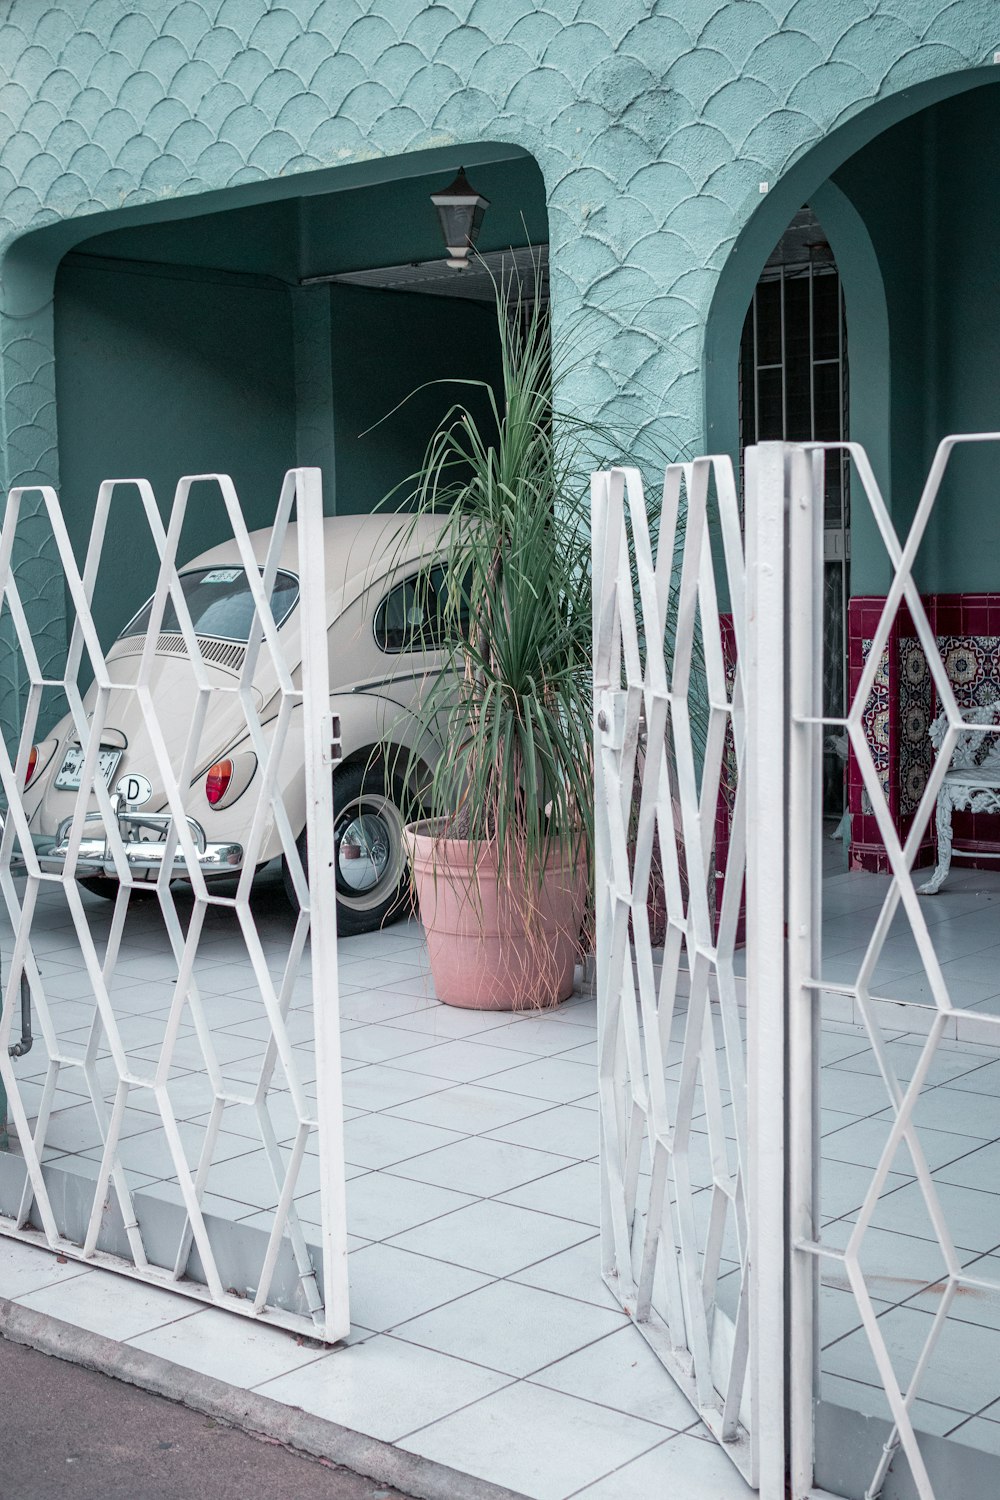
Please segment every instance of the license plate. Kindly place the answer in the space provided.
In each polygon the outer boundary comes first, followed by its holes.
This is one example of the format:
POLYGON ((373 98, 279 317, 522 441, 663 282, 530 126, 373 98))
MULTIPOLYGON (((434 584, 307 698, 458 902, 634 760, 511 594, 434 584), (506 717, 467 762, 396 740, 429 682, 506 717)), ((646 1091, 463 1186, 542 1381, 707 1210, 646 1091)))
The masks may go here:
MULTIPOLYGON (((80 788, 85 756, 82 746, 70 746, 67 751, 54 783, 55 788, 61 790, 74 791, 80 788)), ((122 756, 122 750, 114 748, 101 748, 98 757, 99 768, 107 784, 111 782, 122 756)))

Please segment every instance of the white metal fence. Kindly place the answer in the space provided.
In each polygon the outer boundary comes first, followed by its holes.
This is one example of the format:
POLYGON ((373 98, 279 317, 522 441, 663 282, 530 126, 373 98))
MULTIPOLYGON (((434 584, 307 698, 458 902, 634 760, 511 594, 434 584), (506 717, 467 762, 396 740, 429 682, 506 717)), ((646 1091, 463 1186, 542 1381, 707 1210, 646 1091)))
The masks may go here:
MULTIPOLYGON (((650 516, 638 472, 618 469, 593 477, 597 907, 603 1259, 608 1283, 725 1450, 767 1499, 990 1500, 1000 1489, 1000 1443, 989 1434, 996 1375, 1000 1199, 989 1179, 1000 1136, 991 1070, 1000 1058, 1000 1008, 978 1004, 962 967, 969 945, 1000 954, 991 887, 965 886, 950 906, 918 894, 914 873, 959 736, 977 735, 992 755, 997 722, 978 706, 963 716, 950 672, 965 670, 929 621, 914 568, 957 445, 1000 441, 991 433, 941 443, 905 542, 899 540, 863 449, 832 444, 853 463, 855 514, 868 505, 892 580, 844 719, 823 717, 823 471, 829 446, 764 443, 746 452, 745 565, 735 481, 725 458, 668 467, 662 501, 650 516), (912 647, 911 674, 927 673, 946 725, 905 833, 893 821, 886 768, 872 756, 890 657, 901 619, 912 647), (823 884, 822 768, 824 740, 846 733, 886 849, 886 874, 842 874, 834 895, 823 884), (849 1054, 854 1071, 820 1073, 822 1043, 849 1054), (982 1070, 965 1095, 926 1097, 970 1069, 982 1070), (852 1120, 849 1095, 860 1111, 851 1150, 823 1144, 852 1120), (720 902, 712 909, 714 866, 725 863, 720 902), (970 1157, 957 1180, 946 1170, 954 1153, 970 1157), (837 939, 824 966, 824 919, 837 939)), ((926 739, 929 723, 914 713, 905 732, 926 739)))
POLYGON ((747 1084, 744 1023, 752 1059, 763 1047, 774 1006, 742 1007, 735 966, 745 869, 747 821, 747 662, 759 648, 747 639, 746 579, 736 486, 728 459, 704 459, 667 468, 662 501, 651 528, 642 483, 636 470, 616 470, 594 477, 595 662, 598 976, 603 1183, 603 1257, 608 1283, 697 1410, 753 1484, 762 1475, 760 1429, 781 1420, 780 1387, 760 1388, 762 1313, 780 1294, 781 1232, 771 1238, 778 1286, 753 1277, 762 1260, 756 1246, 769 1195, 780 1205, 780 1191, 758 1169, 776 1127, 780 1168, 780 1097, 762 1101, 747 1084), (721 899, 714 901, 716 823, 727 818, 729 849, 721 899), (720 615, 713 534, 733 626, 727 633, 720 615), (650 922, 663 924, 662 953, 654 949, 650 922))
POLYGON ((256 558, 234 486, 224 474, 181 479, 164 525, 148 481, 108 481, 100 486, 84 565, 78 569, 59 498, 51 488, 11 490, 0 534, 0 599, 15 632, 28 691, 17 755, 0 746, 0 772, 7 808, 0 849, 2 1006, 0 1073, 9 1101, 11 1152, 0 1157, 7 1189, 0 1231, 332 1342, 348 1331, 333 844, 332 769, 335 730, 330 716, 321 480, 318 469, 298 469, 285 476, 265 560, 256 558), (194 485, 215 484, 252 597, 253 617, 242 660, 225 679, 206 672, 206 643, 198 637, 178 578, 178 548, 194 485), (113 544, 112 505, 139 506, 159 562, 139 666, 118 672, 99 641, 90 609, 104 554, 113 544), (227 858, 186 810, 185 797, 211 746, 205 723, 220 694, 237 702, 256 764, 232 883, 221 891, 206 875, 225 873, 227 858), (39 494, 62 564, 74 620, 62 679, 45 679, 40 670, 12 565, 24 497, 39 494), (23 788, 46 694, 64 693, 80 749, 79 790, 54 839, 29 826, 23 788), (107 714, 125 694, 151 748, 164 805, 160 814, 137 814, 107 782, 101 744, 121 745, 107 714), (187 665, 194 708, 179 761, 167 746, 178 734, 152 684, 158 641, 168 604, 175 614, 176 657, 187 665), (301 912, 265 922, 250 890, 270 828, 276 828, 301 902, 301 912), (294 534, 298 561, 301 664, 287 659, 270 603, 281 551, 294 534), (259 1215, 233 1238, 223 1200, 213 1199, 213 1172, 228 1153, 244 1149, 259 1215), (220 1051, 220 958, 237 953, 249 1015, 240 1044, 220 1051), (281 762, 297 755, 304 764, 310 880, 308 889, 282 793, 281 762), (38 1036, 31 1057, 12 1057, 25 987, 38 1036), (96 871, 119 883, 113 906, 85 898, 76 878, 96 871), (180 1101, 196 1092, 204 1104, 197 1125, 186 1123, 180 1101), (299 1210, 305 1194, 317 1201, 309 1244, 299 1210), (266 704, 253 685, 263 664, 269 685, 266 704), (163 1008, 149 1010, 152 984, 163 986, 163 1008), (137 885, 155 891, 156 903, 137 903, 137 885), (146 1168, 150 1150, 159 1152, 160 1167, 146 1168))
MULTIPOLYGON (((788 829, 789 1204, 791 1493, 795 1500, 826 1493, 853 1494, 845 1463, 829 1461, 830 1436, 857 1450, 854 1482, 869 1500, 915 1495, 921 1500, 987 1500, 1000 1490, 1000 1445, 965 1425, 977 1404, 989 1406, 998 1353, 989 1335, 1000 1299, 997 1259, 976 1254, 969 1241, 1000 1241, 1000 1221, 989 1151, 977 1160, 960 1141, 945 1092, 931 1115, 924 1108, 953 1068, 992 1067, 1000 1056, 1000 1014, 973 1006, 962 963, 977 946, 969 927, 949 927, 948 915, 995 927, 991 875, 959 893, 957 910, 920 896, 915 870, 959 736, 976 736, 985 753, 997 728, 981 710, 963 716, 946 662, 948 647, 937 636, 918 586, 916 568, 952 457, 968 444, 1000 443, 1000 433, 945 438, 937 450, 907 536, 900 540, 863 448, 844 445, 855 471, 854 509, 869 508, 890 574, 889 587, 845 719, 823 721, 818 679, 823 467, 828 447, 780 449, 788 517, 789 822, 788 829), (827 902, 822 878, 820 810, 822 740, 831 731, 848 735, 889 863, 872 924, 857 958, 842 959, 834 977, 824 962, 823 926, 827 902), (855 1213, 834 1223, 821 1148, 821 1106, 831 1101, 819 1084, 821 1020, 832 1011, 857 1023, 884 1111, 878 1148, 867 1158, 855 1213), (887 781, 874 761, 870 722, 873 691, 903 617, 912 658, 927 675, 947 725, 906 831, 900 834, 890 810, 887 781), (863 1427, 824 1407, 821 1347, 833 1337, 818 1307, 824 1283, 847 1293, 867 1358, 868 1399, 877 1390, 878 1441, 858 1442, 863 1427), (888 1267, 882 1247, 887 1225, 904 1225, 898 1185, 909 1177, 905 1225, 912 1234, 896 1233, 888 1267), (945 1156, 967 1155, 963 1189, 938 1171, 942 1138, 945 1156), (959 1393, 972 1379, 973 1400, 959 1393), (977 1051, 955 1053, 962 1041, 977 1051)), ((952 1110, 965 1103, 964 1132, 990 1140, 1000 1134, 997 1106, 988 1092, 951 1095, 952 1110)), ((914 720, 926 741, 928 723, 914 720)))

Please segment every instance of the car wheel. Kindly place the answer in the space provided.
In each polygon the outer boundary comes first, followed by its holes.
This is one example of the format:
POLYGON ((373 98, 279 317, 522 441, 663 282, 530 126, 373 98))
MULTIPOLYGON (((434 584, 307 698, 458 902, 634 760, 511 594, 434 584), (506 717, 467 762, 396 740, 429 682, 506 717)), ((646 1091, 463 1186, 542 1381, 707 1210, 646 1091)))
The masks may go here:
MULTIPOLYGON (((78 879, 78 884, 90 893, 110 901, 116 900, 120 887, 119 881, 115 878, 103 876, 93 876, 78 879)), ((156 894, 155 884, 144 887, 135 884, 132 888, 131 900, 147 900, 156 894)))
MULTIPOLYGON (((382 928, 405 915, 411 904, 403 834, 405 821, 403 784, 395 778, 388 782, 383 767, 355 765, 342 768, 334 777, 334 857, 336 874, 338 935, 357 935, 382 928)), ((284 863, 285 888, 292 906, 298 906, 290 873, 284 863)), ((307 857, 306 833, 304 829, 296 844, 305 866, 307 857)))

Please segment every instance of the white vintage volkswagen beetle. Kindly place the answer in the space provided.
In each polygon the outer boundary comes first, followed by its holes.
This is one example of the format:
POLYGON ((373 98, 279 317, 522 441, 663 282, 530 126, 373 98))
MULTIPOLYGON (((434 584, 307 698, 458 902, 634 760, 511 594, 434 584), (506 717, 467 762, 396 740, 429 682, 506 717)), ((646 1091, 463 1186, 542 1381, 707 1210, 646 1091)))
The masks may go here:
MULTIPOLYGON (((329 518, 324 522, 331 710, 339 719, 343 757, 334 772, 335 836, 339 929, 344 935, 371 930, 401 914, 408 900, 402 832, 413 787, 403 786, 402 766, 421 772, 441 750, 415 727, 408 711, 442 660, 433 648, 443 575, 433 565, 441 525, 433 520, 383 515, 329 518), (389 731, 396 755, 374 752, 389 731)), ((201 867, 209 878, 232 878, 243 866, 246 839, 257 799, 251 794, 258 766, 237 694, 221 692, 210 703, 185 807, 201 867)), ((124 686, 111 693, 99 763, 113 798, 130 868, 137 887, 157 881, 170 814, 137 692, 124 686)), ((254 615, 252 595, 234 542, 207 551, 180 570, 180 579, 209 676, 231 688, 237 681, 254 615)), ((83 750, 73 722, 67 715, 30 753, 23 802, 42 869, 62 870, 83 766, 83 750)), ((153 701, 172 763, 179 767, 196 702, 195 678, 176 616, 169 602, 154 652, 153 701)), ((271 597, 285 661, 295 674, 301 662, 297 537, 290 525, 271 597)), ((304 853, 305 795, 300 705, 280 763, 278 782, 294 830, 304 853)), ((74 873, 89 890, 114 898, 119 884, 100 819, 87 824, 74 873)), ((150 619, 151 601, 127 623, 106 655, 112 679, 120 684, 135 681, 150 619)), ((276 720, 279 698, 273 666, 262 648, 252 686, 265 729, 276 720)), ((273 824, 256 856, 258 866, 283 853, 273 824)), ((263 565, 271 536, 267 529, 250 535, 255 555, 263 565)), ((174 861, 177 879, 188 871, 180 851, 174 861)), ((83 702, 92 712, 96 693, 92 687, 83 702)), ((285 885, 294 903, 294 888, 285 865, 285 885)))

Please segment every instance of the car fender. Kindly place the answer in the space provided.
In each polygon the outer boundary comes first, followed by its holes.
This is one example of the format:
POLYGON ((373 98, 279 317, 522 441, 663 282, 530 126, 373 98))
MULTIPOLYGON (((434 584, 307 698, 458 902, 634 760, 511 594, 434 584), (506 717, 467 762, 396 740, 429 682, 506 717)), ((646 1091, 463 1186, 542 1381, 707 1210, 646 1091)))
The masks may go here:
MULTIPOLYGON (((373 691, 332 695, 330 702, 331 714, 340 731, 338 764, 367 764, 395 751, 398 766, 410 776, 414 792, 418 792, 442 748, 432 735, 422 731, 412 716, 397 703, 373 691)), ((293 837, 299 836, 305 824, 306 806, 304 766, 305 754, 302 705, 293 707, 275 772, 275 788, 282 798, 293 837)), ((242 796, 222 810, 208 804, 203 781, 192 786, 186 800, 187 811, 201 823, 210 839, 231 839, 245 844, 262 785, 260 766, 242 796)), ((264 862, 282 853, 282 843, 271 813, 256 862, 264 862)), ((219 758, 253 748, 249 732, 221 752, 219 758)), ((266 746, 270 752, 278 720, 276 712, 262 726, 266 746)))

